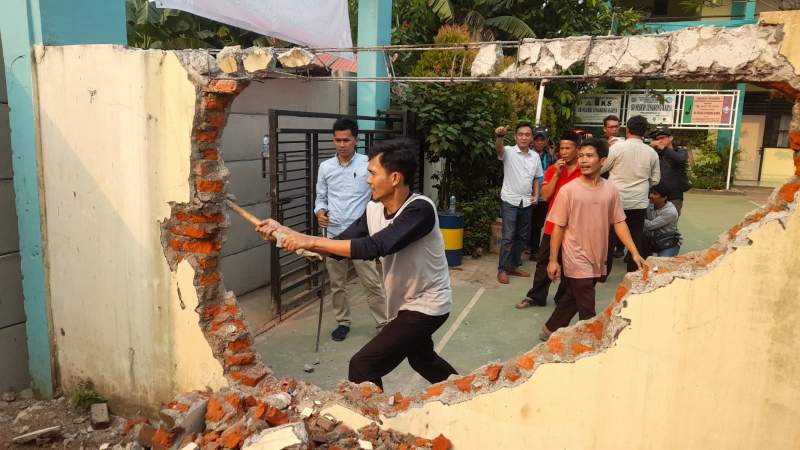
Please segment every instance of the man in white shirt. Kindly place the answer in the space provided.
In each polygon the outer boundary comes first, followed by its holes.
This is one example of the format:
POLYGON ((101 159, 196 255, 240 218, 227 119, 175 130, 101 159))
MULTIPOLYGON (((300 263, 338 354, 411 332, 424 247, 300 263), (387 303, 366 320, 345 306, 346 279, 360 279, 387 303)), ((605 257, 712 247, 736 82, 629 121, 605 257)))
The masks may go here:
MULTIPOLYGON (((649 189, 660 181, 659 155, 648 145, 643 142, 642 138, 647 131, 648 123, 645 117, 638 115, 627 120, 626 140, 615 144, 610 148, 608 157, 603 165, 602 172, 609 172, 609 179, 619 191, 628 227, 637 249, 641 252, 643 247, 644 239, 644 223, 646 211, 649 204, 649 189)), ((631 258, 630 252, 626 258, 628 272, 636 271, 638 267, 631 258)), ((607 263, 607 272, 610 273, 613 258, 609 257, 607 263)), ((612 240, 616 239, 612 234, 612 240)))
POLYGON ((504 285, 509 283, 508 276, 530 277, 529 273, 519 269, 521 265, 521 254, 529 237, 532 217, 532 206, 537 203, 539 195, 539 180, 543 175, 541 160, 538 154, 530 149, 533 138, 533 129, 529 123, 521 122, 515 127, 515 146, 504 146, 504 137, 508 131, 506 127, 495 128, 495 148, 499 160, 503 161, 504 177, 501 191, 503 228, 497 280, 504 285))

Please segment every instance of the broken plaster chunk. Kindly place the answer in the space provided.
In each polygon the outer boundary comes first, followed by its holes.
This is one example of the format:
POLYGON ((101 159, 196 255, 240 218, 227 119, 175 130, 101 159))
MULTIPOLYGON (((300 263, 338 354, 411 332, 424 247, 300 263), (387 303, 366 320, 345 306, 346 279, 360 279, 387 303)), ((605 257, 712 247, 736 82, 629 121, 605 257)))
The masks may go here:
POLYGON ((242 446, 243 449, 254 450, 280 449, 297 445, 303 445, 308 444, 309 440, 308 432, 303 422, 299 422, 292 424, 287 424, 276 427, 266 429, 257 434, 251 436, 247 438, 242 446))
POLYGON ((313 414, 313 410, 311 407, 307 407, 303 409, 300 414, 301 418, 305 419, 309 417, 313 414))
POLYGON ((300 47, 295 47, 278 55, 277 59, 281 63, 283 67, 290 68, 302 68, 310 65, 314 58, 314 54, 300 47))
POLYGON ((534 64, 538 61, 542 45, 541 43, 534 40, 526 39, 523 43, 519 48, 519 52, 518 57, 519 63, 524 64, 534 64))
POLYGON ((373 450, 373 446, 371 442, 364 440, 359 440, 358 443, 360 448, 367 450, 373 450))
POLYGON ((96 430, 103 429, 107 428, 110 424, 110 418, 107 403, 96 403, 91 405, 90 409, 91 427, 96 430))
POLYGON ((274 66, 275 59, 273 48, 257 47, 252 47, 245 50, 244 51, 243 61, 244 69, 249 73, 265 72, 274 66))
POLYGON ((241 56, 241 46, 229 46, 225 47, 217 54, 216 61, 219 68, 224 72, 229 74, 234 73, 239 71, 239 60, 241 56))
POLYGON ((498 44, 487 44, 485 45, 481 45, 480 49, 471 66, 471 75, 481 77, 494 75, 497 67, 503 56, 502 47, 498 44))
POLYGON ((265 399, 266 403, 274 407, 279 410, 283 410, 291 405, 292 399, 288 393, 280 392, 275 394, 271 395, 265 399))
POLYGON ((187 446, 182 447, 182 449, 180 450, 199 450, 199 447, 196 443, 192 442, 191 442, 186 445, 187 446))

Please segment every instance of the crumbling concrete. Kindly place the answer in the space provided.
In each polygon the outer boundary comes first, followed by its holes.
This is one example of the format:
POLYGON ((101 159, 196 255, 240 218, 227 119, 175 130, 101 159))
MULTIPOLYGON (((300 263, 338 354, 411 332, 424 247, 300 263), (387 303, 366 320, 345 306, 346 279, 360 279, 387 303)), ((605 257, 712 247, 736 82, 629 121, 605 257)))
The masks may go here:
POLYGON ((499 64, 503 57, 502 47, 496 43, 482 46, 473 61, 470 72, 472 76, 493 76, 499 64))

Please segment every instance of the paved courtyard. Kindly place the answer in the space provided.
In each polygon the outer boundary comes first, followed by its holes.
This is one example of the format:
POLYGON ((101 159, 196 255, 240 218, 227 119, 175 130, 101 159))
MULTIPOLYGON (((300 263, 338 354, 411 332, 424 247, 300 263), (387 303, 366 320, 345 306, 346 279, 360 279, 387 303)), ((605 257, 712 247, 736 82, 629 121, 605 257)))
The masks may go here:
MULTIPOLYGON (((447 322, 433 336, 441 355, 461 373, 466 373, 490 361, 504 360, 528 350, 537 344, 537 333, 552 311, 555 287, 551 287, 547 306, 517 310, 513 307, 525 294, 531 283, 531 278, 511 278, 511 285, 501 285, 495 281, 497 255, 488 255, 478 259, 466 259, 462 266, 451 270, 454 292, 453 309, 447 322)), ((278 376, 290 376, 311 382, 323 388, 332 389, 346 377, 349 358, 376 333, 375 325, 368 311, 360 284, 356 280, 351 283, 351 303, 353 326, 347 339, 341 343, 332 341, 329 334, 336 325, 328 298, 325 303, 320 350, 318 354, 314 352, 318 310, 318 304, 314 304, 256 338, 256 348, 278 376), (305 373, 302 366, 320 360, 313 373, 305 373)), ((679 227, 684 236, 683 253, 708 247, 721 233, 740 220, 747 213, 765 201, 770 190, 751 188, 738 195, 703 192, 687 194, 679 227)), ((422 388, 428 384, 413 372, 406 361, 383 381, 387 391, 408 393, 422 388)), ((240 297, 249 322, 254 329, 267 318, 266 306, 269 291, 263 289, 240 297)), ((616 286, 624 275, 624 263, 616 262, 608 283, 597 285, 597 311, 604 309, 613 297, 616 286)), ((533 271, 533 263, 527 262, 524 270, 533 271)))

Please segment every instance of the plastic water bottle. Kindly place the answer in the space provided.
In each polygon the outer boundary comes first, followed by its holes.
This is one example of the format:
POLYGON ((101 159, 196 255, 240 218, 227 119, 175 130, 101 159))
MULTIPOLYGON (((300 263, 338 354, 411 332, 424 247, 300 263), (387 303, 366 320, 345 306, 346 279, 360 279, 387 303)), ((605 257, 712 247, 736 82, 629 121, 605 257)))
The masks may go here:
POLYGON ((455 213, 456 209, 456 199, 455 195, 451 195, 449 201, 449 212, 451 213, 455 213))
POLYGON ((265 134, 263 137, 262 144, 262 157, 266 158, 269 154, 269 135, 265 134))

